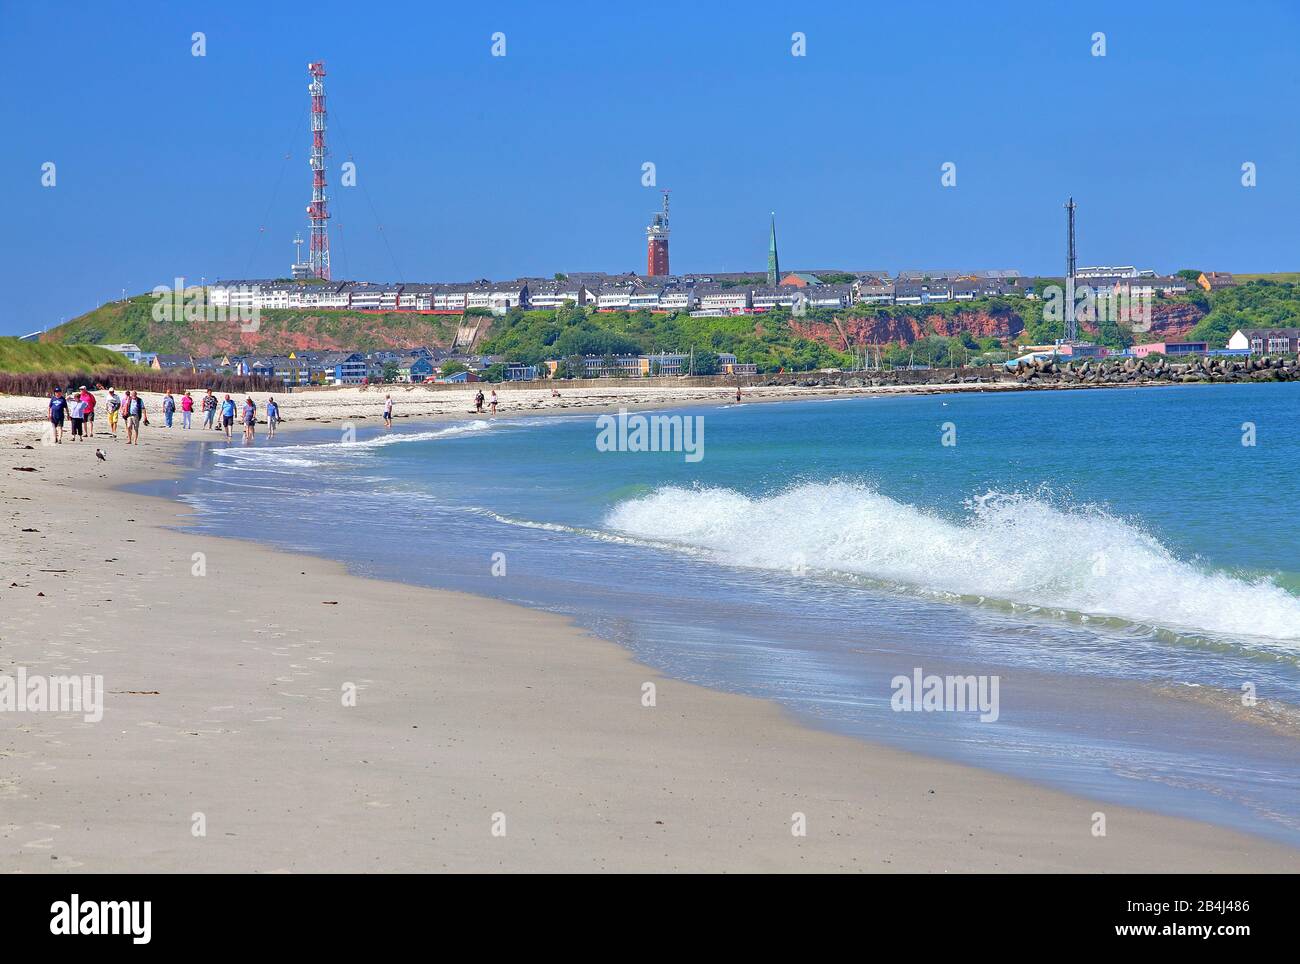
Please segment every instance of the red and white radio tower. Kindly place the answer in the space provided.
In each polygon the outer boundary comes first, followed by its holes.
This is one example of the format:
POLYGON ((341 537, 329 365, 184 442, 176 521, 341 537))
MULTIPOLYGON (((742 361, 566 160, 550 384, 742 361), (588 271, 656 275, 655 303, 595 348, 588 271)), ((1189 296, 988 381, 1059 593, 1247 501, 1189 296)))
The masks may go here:
POLYGON ((325 144, 326 114, 324 83, 325 71, 323 62, 315 62, 308 65, 310 77, 312 147, 310 163, 313 174, 312 199, 307 209, 310 223, 310 276, 327 280, 331 278, 329 249, 325 162, 327 152, 325 144))

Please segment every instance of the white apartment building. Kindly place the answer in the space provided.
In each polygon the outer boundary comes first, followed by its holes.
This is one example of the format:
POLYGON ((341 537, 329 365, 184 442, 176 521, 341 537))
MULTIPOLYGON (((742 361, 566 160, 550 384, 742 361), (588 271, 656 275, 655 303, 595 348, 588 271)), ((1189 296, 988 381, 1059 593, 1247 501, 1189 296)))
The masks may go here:
POLYGON ((490 296, 490 307, 494 314, 504 314, 512 308, 525 308, 529 306, 530 301, 528 284, 521 282, 509 282, 492 285, 490 296))
POLYGON ((1116 277, 1129 278, 1140 277, 1137 267, 1131 266, 1095 266, 1076 269, 1075 279, 1102 278, 1112 278, 1116 277))
POLYGON ((492 293, 490 287, 485 286, 476 286, 466 293, 466 308, 490 309, 492 305, 492 293))
POLYGON ((744 310, 752 307, 751 290, 745 287, 724 288, 718 287, 709 287, 702 290, 697 289, 699 297, 699 309, 703 311, 725 311, 744 310))
POLYGON ((433 309, 434 297, 434 286, 429 284, 404 285, 399 298, 399 307, 404 310, 428 311, 433 309))
POLYGON ((831 285, 809 286, 800 290, 808 308, 826 308, 837 309, 847 307, 853 300, 851 285, 843 285, 831 285))
POLYGON ((402 289, 402 285, 390 284, 383 286, 381 290, 380 309, 390 311, 396 310, 399 306, 402 289))
POLYGON ((657 286, 634 290, 629 297, 628 310, 633 311, 645 310, 654 312, 662 310, 662 303, 665 289, 657 286))
POLYGON ((670 312, 691 311, 698 304, 694 287, 685 285, 674 285, 663 288, 659 296, 658 303, 659 310, 670 312))
POLYGON ((122 355, 130 362, 136 364, 141 363, 143 353, 139 346, 132 343, 125 344, 106 344, 96 346, 122 355))
POLYGON ((366 282, 359 282, 345 286, 348 299, 348 306, 355 309, 368 310, 375 310, 382 307, 385 286, 366 282))
POLYGON ((297 286, 296 290, 290 292, 290 307, 316 309, 344 309, 349 307, 349 296, 343 285, 325 284, 312 284, 297 286))
POLYGON ((601 310, 628 310, 633 294, 640 293, 631 282, 617 282, 600 286, 596 296, 596 307, 601 310))
POLYGON ((463 311, 468 305, 468 296, 472 289, 472 285, 464 285, 449 284, 435 286, 433 292, 433 310, 448 311, 463 311))
POLYGON ((561 281, 547 281, 539 282, 536 287, 529 285, 529 299, 532 307, 539 309, 552 309, 562 306, 566 301, 581 306, 594 299, 591 293, 583 284, 563 280, 561 281))
POLYGON ((856 301, 864 303, 891 303, 894 298, 894 285, 890 283, 873 284, 869 283, 862 283, 857 286, 856 301))

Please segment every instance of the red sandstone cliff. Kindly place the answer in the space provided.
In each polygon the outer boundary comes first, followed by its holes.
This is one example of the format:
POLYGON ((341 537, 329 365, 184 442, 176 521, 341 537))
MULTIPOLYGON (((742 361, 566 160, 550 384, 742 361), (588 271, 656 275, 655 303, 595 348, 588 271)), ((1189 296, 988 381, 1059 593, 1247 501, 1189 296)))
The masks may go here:
POLYGON ((1184 340, 1200 320, 1205 316, 1206 312, 1192 302, 1166 302, 1158 300, 1152 307, 1150 328, 1144 332, 1142 324, 1133 326, 1133 336, 1136 343, 1184 340))
MULTIPOLYGON (((839 350, 851 350, 869 345, 910 344, 928 333, 949 337, 968 331, 977 338, 1014 339, 1025 330, 1024 320, 1016 310, 989 311, 980 309, 943 313, 918 311, 901 314, 882 311, 865 315, 840 315, 830 323, 792 317, 788 324, 794 333, 817 341, 839 350)), ((1157 301, 1152 305, 1149 327, 1144 323, 1135 327, 1132 333, 1135 343, 1183 340, 1205 315, 1205 311, 1193 303, 1157 301)), ((1084 322, 1081 327, 1085 335, 1096 335, 1096 326, 1084 322)))
POLYGON ((836 317, 833 323, 817 322, 793 317, 789 322, 792 332, 841 350, 851 350, 858 347, 894 343, 909 344, 930 332, 947 337, 969 330, 975 337, 1015 338, 1024 328, 1024 321, 1013 311, 960 310, 949 314, 893 314, 882 312, 864 316, 849 315, 836 317))

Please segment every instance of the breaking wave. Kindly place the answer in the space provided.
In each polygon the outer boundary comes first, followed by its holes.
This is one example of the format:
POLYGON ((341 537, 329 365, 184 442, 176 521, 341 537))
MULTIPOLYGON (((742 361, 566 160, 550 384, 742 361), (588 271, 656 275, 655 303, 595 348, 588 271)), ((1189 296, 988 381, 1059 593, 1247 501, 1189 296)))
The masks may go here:
POLYGON ((965 517, 957 520, 894 500, 860 483, 804 483, 769 496, 750 497, 730 489, 665 487, 613 507, 604 524, 621 533, 708 554, 721 564, 787 571, 809 570, 850 576, 916 591, 1111 618, 1172 630, 1280 642, 1282 651, 1293 654, 1300 639, 1300 599, 1266 577, 1250 578, 1205 568, 1179 558, 1143 529, 1098 507, 1060 508, 1032 496, 992 493, 970 500, 965 517))

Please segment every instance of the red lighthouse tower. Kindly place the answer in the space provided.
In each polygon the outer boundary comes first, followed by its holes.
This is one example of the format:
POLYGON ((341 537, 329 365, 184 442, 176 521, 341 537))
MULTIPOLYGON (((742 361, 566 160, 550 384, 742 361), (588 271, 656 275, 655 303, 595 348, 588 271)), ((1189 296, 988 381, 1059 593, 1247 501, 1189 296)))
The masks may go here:
POLYGON ((647 276, 664 276, 669 274, 669 191, 664 190, 662 211, 656 213, 647 229, 647 276))

